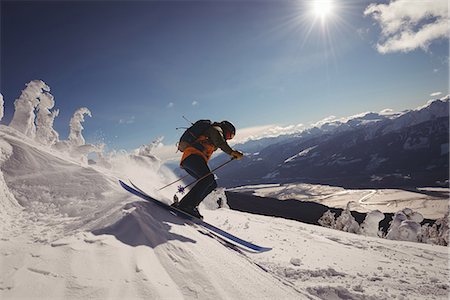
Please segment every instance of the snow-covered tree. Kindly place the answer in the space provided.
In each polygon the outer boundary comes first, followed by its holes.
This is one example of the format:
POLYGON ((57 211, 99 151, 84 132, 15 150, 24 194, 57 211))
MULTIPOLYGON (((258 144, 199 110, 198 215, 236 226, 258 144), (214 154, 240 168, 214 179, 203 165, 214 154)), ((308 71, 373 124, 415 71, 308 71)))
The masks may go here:
POLYGON ((80 123, 84 122, 84 116, 87 115, 91 117, 92 117, 92 115, 88 108, 84 107, 77 109, 74 114, 70 121, 70 128, 69 141, 71 145, 76 146, 80 146, 85 144, 85 140, 82 134, 83 127, 80 123))
POLYGON ((319 224, 324 227, 331 228, 335 228, 335 224, 336 222, 335 217, 335 213, 333 213, 329 210, 325 212, 318 221, 319 224))
POLYGON ((419 241, 426 243, 447 246, 449 241, 449 211, 443 218, 439 219, 431 226, 428 223, 422 226, 419 236, 419 241))
POLYGON ((104 148, 104 144, 97 145, 91 144, 86 144, 84 138, 82 134, 83 127, 81 123, 84 122, 84 115, 92 116, 90 111, 86 107, 82 107, 75 111, 73 116, 70 121, 70 131, 68 139, 69 140, 59 141, 52 147, 62 152, 68 153, 72 157, 82 162, 86 163, 88 162, 87 155, 90 153, 99 153, 103 152, 104 148))
POLYGON ((450 232, 449 227, 449 220, 450 216, 448 211, 445 216, 442 218, 437 220, 435 224, 440 227, 439 228, 438 240, 437 244, 447 246, 449 243, 449 236, 450 232))
POLYGON ((363 222, 360 226, 360 233, 367 236, 381 237, 382 233, 379 228, 379 222, 383 220, 385 216, 382 212, 378 210, 376 210, 369 212, 366 216, 363 222))
POLYGON ((405 215, 407 216, 408 220, 414 221, 418 223, 421 223, 424 219, 423 215, 418 212, 416 212, 409 208, 406 208, 402 210, 405 215))
POLYGON ((3 96, 0 92, 0 122, 3 117, 4 115, 4 103, 3 96))
POLYGON ((403 221, 407 220, 407 217, 401 210, 394 215, 393 219, 390 224, 390 226, 387 233, 386 238, 389 239, 393 240, 397 240, 399 236, 399 228, 403 221))
POLYGON ((41 96, 42 92, 51 90, 44 82, 40 80, 33 80, 27 84, 25 89, 22 92, 19 98, 15 100, 15 112, 12 120, 9 126, 14 128, 19 131, 31 138, 35 138, 36 132, 36 127, 34 122, 35 116, 34 112, 39 102, 38 98, 41 96))
POLYGON ((36 121, 36 140, 41 143, 47 145, 51 145, 55 144, 58 140, 59 135, 53 128, 54 118, 59 115, 59 110, 49 111, 54 107, 55 103, 53 95, 48 92, 43 92, 39 97, 39 103, 37 107, 38 111, 36 121))
POLYGON ((412 220, 406 220, 401 223, 401 224, 398 229, 398 240, 417 242, 418 242, 418 236, 421 228, 420 224, 412 220))
POLYGON ((359 233, 359 225, 351 214, 350 207, 350 205, 354 202, 351 202, 347 203, 346 209, 343 210, 341 214, 336 220, 335 228, 338 230, 344 231, 352 233, 359 233))
POLYGON ((421 228, 420 222, 422 222, 424 218, 421 214, 412 210, 408 208, 406 208, 401 211, 397 212, 394 216, 387 233, 386 237, 387 239, 398 240, 415 241, 419 241, 419 236, 421 228))

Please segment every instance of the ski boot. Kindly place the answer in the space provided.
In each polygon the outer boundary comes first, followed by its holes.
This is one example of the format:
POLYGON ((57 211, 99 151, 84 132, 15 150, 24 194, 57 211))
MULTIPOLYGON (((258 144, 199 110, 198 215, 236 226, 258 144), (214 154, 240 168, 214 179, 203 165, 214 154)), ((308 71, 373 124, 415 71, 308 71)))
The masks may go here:
POLYGON ((199 212, 198 208, 197 207, 185 206, 173 203, 172 206, 175 207, 180 210, 190 215, 200 219, 203 219, 203 217, 199 212))

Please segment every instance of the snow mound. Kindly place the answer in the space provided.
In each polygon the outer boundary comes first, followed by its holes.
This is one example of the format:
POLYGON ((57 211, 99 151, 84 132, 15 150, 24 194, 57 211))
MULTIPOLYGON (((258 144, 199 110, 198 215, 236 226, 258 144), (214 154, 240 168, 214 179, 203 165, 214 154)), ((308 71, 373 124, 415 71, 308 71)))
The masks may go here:
MULTIPOLYGON (((0 230, 3 232, 8 225, 15 216, 21 209, 19 204, 14 196, 10 191, 6 183, 3 173, 0 172, 0 226, 0 230)), ((7 159, 8 160, 12 153, 12 147, 7 143, 3 140, 0 139, 0 170, 7 159)))

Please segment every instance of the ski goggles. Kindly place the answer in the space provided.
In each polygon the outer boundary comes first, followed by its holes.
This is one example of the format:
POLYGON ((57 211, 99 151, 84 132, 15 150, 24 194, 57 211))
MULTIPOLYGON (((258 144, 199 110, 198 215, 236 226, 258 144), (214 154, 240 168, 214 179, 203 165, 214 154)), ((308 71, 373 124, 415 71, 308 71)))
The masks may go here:
POLYGON ((229 140, 234 138, 235 134, 232 132, 226 132, 226 139, 229 140))

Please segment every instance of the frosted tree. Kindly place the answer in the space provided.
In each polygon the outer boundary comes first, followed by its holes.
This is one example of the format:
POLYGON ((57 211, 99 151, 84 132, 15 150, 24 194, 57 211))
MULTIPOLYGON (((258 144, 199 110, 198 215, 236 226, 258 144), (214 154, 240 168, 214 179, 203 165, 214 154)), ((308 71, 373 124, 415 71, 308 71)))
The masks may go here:
POLYGON ((4 103, 3 96, 0 92, 0 122, 3 117, 4 115, 4 103))
POLYGON ((431 226, 428 223, 422 226, 419 236, 419 241, 426 243, 447 246, 449 241, 449 211, 443 218, 439 219, 431 226))
POLYGON ((335 224, 336 222, 335 217, 335 213, 334 213, 329 210, 325 212, 318 221, 319 224, 324 227, 331 228, 335 228, 335 224))
POLYGON ((85 140, 83 136, 82 135, 82 130, 84 129, 81 123, 84 122, 84 116, 87 115, 91 117, 92 117, 91 113, 88 108, 84 107, 77 109, 74 114, 70 121, 70 128, 69 141, 71 145, 76 146, 80 146, 85 144, 85 140))
POLYGON ((419 236, 419 241, 423 243, 427 243, 434 244, 434 239, 437 235, 437 225, 436 227, 434 223, 432 227, 428 222, 421 227, 421 230, 419 236))
POLYGON ((416 221, 414 222, 421 223, 424 219, 424 218, 422 214, 418 212, 414 211, 413 210, 409 208, 407 208, 403 209, 403 211, 406 215, 408 219, 409 220, 416 221))
POLYGON ((397 212, 394 216, 387 233, 386 238, 394 240, 419 241, 419 236, 421 228, 420 222, 424 221, 423 220, 423 216, 419 213, 412 210, 408 208, 406 208, 401 211, 397 212))
POLYGON ((403 221, 407 220, 407 217, 401 210, 394 215, 393 219, 390 224, 390 226, 387 233, 386 238, 389 239, 393 240, 397 240, 399 236, 399 228, 403 221))
POLYGON ((448 211, 445 216, 442 218, 437 220, 435 223, 436 226, 439 226, 439 231, 437 244, 447 246, 449 242, 449 236, 450 232, 449 227, 449 220, 450 216, 448 211))
POLYGON ((84 122, 84 115, 92 116, 90 111, 86 107, 82 107, 77 110, 74 114, 70 121, 70 131, 68 139, 63 141, 58 141, 53 147, 59 151, 67 153, 75 159, 85 163, 88 163, 87 155, 90 153, 101 153, 104 149, 104 144, 97 145, 89 144, 85 144, 85 140, 82 134, 83 127, 81 123, 84 122))
POLYGON ((45 91, 49 91, 49 87, 42 81, 38 80, 33 80, 27 84, 25 89, 22 92, 19 98, 15 100, 14 107, 15 105, 15 112, 12 120, 9 126, 23 133, 31 138, 35 138, 36 132, 36 127, 34 122, 35 116, 34 112, 36 108, 39 103, 38 97, 45 91))
POLYGON ((41 143, 47 145, 51 145, 55 144, 58 140, 59 135, 53 128, 54 118, 59 115, 59 110, 49 111, 54 107, 55 103, 53 95, 48 92, 43 92, 39 98, 39 103, 37 107, 36 130, 36 140, 41 143))
POLYGON ((414 221, 410 220, 406 220, 401 223, 398 232, 399 233, 398 240, 417 242, 418 242, 418 236, 420 232, 421 226, 420 224, 414 221))
POLYGON ((385 216, 382 212, 378 210, 376 210, 369 212, 366 216, 363 222, 360 226, 360 234, 364 234, 362 235, 377 237, 377 236, 381 237, 382 233, 379 228, 379 222, 383 220, 385 216))
POLYGON ((352 233, 359 233, 359 225, 351 214, 350 207, 351 203, 353 202, 348 202, 350 203, 347 203, 346 209, 342 211, 341 215, 336 219, 335 228, 338 230, 344 231, 352 233))
POLYGON ((103 151, 105 145, 100 145, 86 144, 83 136, 82 135, 82 130, 84 129, 81 123, 84 122, 84 115, 92 116, 91 112, 86 107, 82 107, 77 110, 74 114, 70 121, 70 132, 68 142, 70 149, 70 155, 76 159, 85 163, 89 163, 88 162, 87 154, 95 152, 96 153, 103 151))

